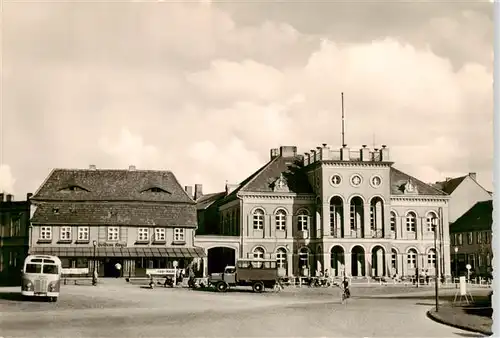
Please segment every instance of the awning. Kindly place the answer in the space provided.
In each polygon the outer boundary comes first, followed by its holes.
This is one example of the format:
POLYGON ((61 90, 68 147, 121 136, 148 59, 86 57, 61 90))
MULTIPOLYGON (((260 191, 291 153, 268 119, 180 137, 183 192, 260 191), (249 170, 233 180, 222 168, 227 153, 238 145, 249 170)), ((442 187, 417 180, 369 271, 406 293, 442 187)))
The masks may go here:
MULTIPOLYGON (((106 257, 127 258, 136 258, 140 257, 151 258, 160 258, 164 257, 175 258, 188 258, 207 257, 204 249, 199 247, 189 248, 156 248, 152 247, 134 248, 98 248, 95 249, 95 257, 100 258, 106 257)), ((78 248, 66 247, 35 247, 30 250, 30 254, 39 254, 52 255, 60 257, 94 257, 94 251, 93 247, 78 248)))

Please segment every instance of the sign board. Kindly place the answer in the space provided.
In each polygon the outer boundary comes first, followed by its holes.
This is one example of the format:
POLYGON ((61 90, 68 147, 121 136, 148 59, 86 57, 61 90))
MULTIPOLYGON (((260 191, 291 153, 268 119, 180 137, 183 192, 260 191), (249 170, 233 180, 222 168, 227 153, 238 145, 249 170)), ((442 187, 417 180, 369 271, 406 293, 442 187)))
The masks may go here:
POLYGON ((471 269, 471 265, 469 264, 467 264, 466 267, 467 270, 470 270, 471 269))
POLYGON ((169 269, 146 269, 146 274, 149 275, 169 275, 173 276, 177 273, 175 272, 183 269, 177 269, 171 268, 169 269))
POLYGON ((98 247, 127 247, 127 243, 125 242, 99 242, 98 245, 98 247))
POLYGON ((465 276, 461 276, 459 279, 460 289, 460 294, 461 296, 465 296, 466 294, 466 278, 465 276))
POLYGON ((88 274, 89 272, 89 268, 63 268, 62 270, 62 274, 88 274))

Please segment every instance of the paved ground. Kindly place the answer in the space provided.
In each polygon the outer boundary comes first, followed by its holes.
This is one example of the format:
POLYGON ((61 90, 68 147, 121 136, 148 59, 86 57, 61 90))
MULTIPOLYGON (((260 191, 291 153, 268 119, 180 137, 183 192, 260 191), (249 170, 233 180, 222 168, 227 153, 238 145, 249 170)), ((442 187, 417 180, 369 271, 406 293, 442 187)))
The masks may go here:
POLYGON ((63 287, 58 303, 24 302, 19 299, 18 288, 0 288, 0 337, 157 337, 161 336, 180 337, 368 337, 482 337, 477 335, 436 323, 426 317, 426 312, 433 304, 431 297, 432 289, 384 291, 376 298, 370 295, 378 293, 373 287, 369 290, 355 289, 354 297, 346 304, 340 304, 338 289, 288 289, 280 293, 255 294, 247 292, 230 292, 223 294, 182 289, 158 288, 151 290, 132 285, 68 286, 63 287), (390 292, 401 299, 391 298, 390 292))

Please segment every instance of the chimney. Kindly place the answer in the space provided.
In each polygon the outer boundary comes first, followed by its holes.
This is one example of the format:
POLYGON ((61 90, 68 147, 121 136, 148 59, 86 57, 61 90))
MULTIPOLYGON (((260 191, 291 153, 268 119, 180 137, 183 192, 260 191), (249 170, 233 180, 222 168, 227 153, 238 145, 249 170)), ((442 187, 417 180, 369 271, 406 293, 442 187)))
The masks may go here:
POLYGON ((230 184, 226 183, 226 195, 228 195, 232 192, 237 188, 238 188, 239 185, 237 184, 230 184))
POLYGON ((130 165, 129 167, 129 171, 135 171, 136 170, 136 166, 134 165, 130 165))
POLYGON ((12 202, 13 198, 13 195, 11 194, 7 194, 6 197, 6 202, 12 202))
POLYGON ((311 158, 311 162, 316 162, 317 160, 316 150, 312 149, 310 150, 311 158))
POLYGON ((304 165, 306 166, 310 164, 311 162, 310 153, 307 153, 306 151, 304 158, 304 165))
POLYGON ((451 177, 446 177, 445 180, 447 182, 451 180, 453 178, 451 177))
POLYGON ((386 145, 382 145, 382 148, 380 150, 380 161, 383 162, 389 162, 389 150, 386 145))
POLYGON ((470 176, 473 180, 477 180, 476 179, 477 176, 475 172, 469 172, 468 176, 469 174, 469 178, 470 176))
POLYGON ((280 156, 285 157, 295 157, 297 154, 297 147, 295 146, 280 146, 279 150, 280 152, 280 156))
POLYGON ((341 149, 341 160, 344 161, 349 161, 350 159, 350 151, 346 144, 344 144, 341 149))
POLYGON ((185 186, 185 188, 184 188, 186 193, 188 194, 190 198, 193 198, 193 187, 191 186, 185 186))
POLYGON ((89 169, 92 170, 96 170, 96 165, 91 164, 90 166, 89 164, 89 169))
POLYGON ((27 193, 26 199, 27 199, 28 202, 33 195, 32 193, 27 193))
POLYGON ((270 160, 272 160, 280 155, 280 150, 277 148, 273 148, 271 149, 270 150, 270 160))
POLYGON ((4 202, 4 193, 0 193, 0 202, 4 202))
POLYGON ((202 184, 195 184, 194 200, 197 200, 203 195, 202 190, 202 184))
POLYGON ((360 150, 360 160, 364 162, 365 161, 370 161, 370 151, 368 147, 367 149, 367 145, 362 145, 362 148, 360 150))

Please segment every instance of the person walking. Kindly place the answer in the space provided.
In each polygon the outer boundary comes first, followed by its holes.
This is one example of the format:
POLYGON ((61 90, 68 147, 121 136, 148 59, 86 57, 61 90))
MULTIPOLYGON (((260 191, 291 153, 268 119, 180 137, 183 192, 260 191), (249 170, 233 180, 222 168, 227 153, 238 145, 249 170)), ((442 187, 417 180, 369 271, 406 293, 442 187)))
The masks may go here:
POLYGON ((118 261, 115 265, 116 271, 117 271, 116 275, 117 274, 116 278, 122 277, 121 276, 121 269, 122 267, 120 263, 118 261))
POLYGON ((343 300, 344 300, 351 297, 350 296, 349 281, 347 277, 344 277, 342 284, 343 296, 343 300))

